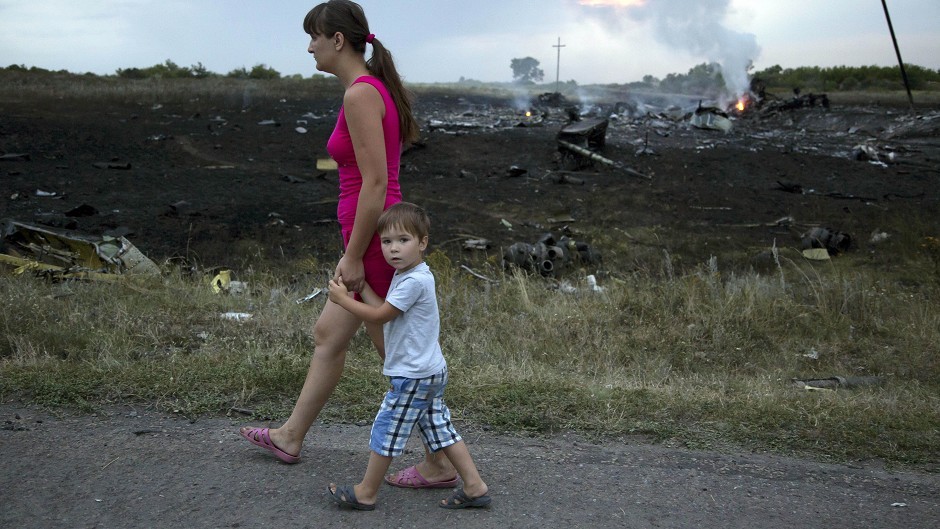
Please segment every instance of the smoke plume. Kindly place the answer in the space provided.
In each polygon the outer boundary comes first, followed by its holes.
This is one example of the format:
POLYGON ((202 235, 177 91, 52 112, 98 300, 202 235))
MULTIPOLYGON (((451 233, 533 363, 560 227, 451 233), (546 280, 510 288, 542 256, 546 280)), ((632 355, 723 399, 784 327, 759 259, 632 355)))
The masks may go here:
POLYGON ((611 21, 610 10, 615 11, 614 16, 627 16, 648 26, 657 40, 672 48, 684 51, 720 65, 727 89, 733 96, 745 93, 749 87, 747 72, 752 62, 757 59, 760 51, 755 35, 734 30, 724 25, 730 6, 730 0, 578 0, 580 4, 607 21, 611 21))

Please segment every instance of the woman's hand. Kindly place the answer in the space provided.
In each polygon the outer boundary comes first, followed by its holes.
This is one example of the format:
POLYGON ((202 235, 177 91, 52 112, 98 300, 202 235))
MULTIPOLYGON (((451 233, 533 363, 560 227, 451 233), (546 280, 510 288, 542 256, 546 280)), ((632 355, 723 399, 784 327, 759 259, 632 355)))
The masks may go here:
POLYGON ((342 257, 337 265, 335 273, 334 280, 340 279, 348 291, 357 292, 361 291, 365 282, 364 279, 364 266, 361 259, 355 259, 347 254, 342 257))

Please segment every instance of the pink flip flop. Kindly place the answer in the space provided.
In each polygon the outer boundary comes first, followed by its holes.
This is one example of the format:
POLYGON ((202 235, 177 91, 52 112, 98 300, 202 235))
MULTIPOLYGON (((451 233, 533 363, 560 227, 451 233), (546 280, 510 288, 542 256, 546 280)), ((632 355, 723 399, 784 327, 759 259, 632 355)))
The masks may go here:
POLYGON ((249 428, 240 430, 240 434, 251 443, 262 448, 269 450, 279 459, 284 462, 290 464, 294 464, 300 462, 300 457, 289 454, 280 449, 271 441, 269 433, 269 428, 249 428))
POLYGON ((430 482, 423 477, 418 471, 416 466, 411 466, 385 478, 386 482, 390 485, 398 487, 418 489, 421 488, 451 488, 455 487, 458 481, 456 477, 450 480, 435 482, 430 482))

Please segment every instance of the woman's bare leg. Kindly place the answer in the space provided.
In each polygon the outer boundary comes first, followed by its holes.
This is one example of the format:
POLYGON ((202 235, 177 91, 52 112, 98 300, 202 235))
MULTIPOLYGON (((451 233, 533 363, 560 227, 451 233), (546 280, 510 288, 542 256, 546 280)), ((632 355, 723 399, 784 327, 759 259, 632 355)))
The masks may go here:
POLYGON ((443 451, 439 451, 435 453, 431 452, 425 445, 425 459, 416 465, 418 472, 428 481, 433 483, 452 480, 457 476, 457 472, 454 466, 443 451))
POLYGON ((279 448, 288 454, 299 455, 302 447, 305 436, 339 382, 344 366, 345 356, 351 340, 361 324, 360 320, 335 303, 327 301, 314 326, 314 334, 315 348, 305 380, 290 417, 281 427, 269 431, 271 441, 279 448))

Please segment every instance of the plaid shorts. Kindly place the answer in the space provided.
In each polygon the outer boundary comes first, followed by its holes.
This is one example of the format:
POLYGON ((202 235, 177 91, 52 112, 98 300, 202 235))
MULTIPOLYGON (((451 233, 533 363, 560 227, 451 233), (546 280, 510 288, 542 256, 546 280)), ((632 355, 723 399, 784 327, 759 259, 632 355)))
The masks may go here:
POLYGON ((436 452, 461 440, 450 419, 450 412, 443 399, 443 395, 447 380, 447 372, 446 367, 442 372, 423 379, 413 379, 401 377, 390 377, 391 388, 387 393, 373 423, 370 440, 370 449, 379 455, 390 457, 401 455, 414 426, 417 425, 425 443, 432 452, 436 452))

